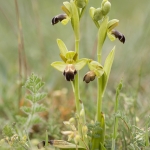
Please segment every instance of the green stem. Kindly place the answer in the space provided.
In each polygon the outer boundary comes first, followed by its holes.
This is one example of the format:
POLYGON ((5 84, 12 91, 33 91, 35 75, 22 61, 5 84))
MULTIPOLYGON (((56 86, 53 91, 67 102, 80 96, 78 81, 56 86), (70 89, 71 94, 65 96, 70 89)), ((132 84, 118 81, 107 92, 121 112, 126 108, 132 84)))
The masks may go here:
MULTIPOLYGON (((103 91, 104 93, 103 87, 102 89, 104 83, 101 81, 103 81, 102 77, 97 79, 97 112, 96 121, 100 123, 100 126, 102 129, 103 130, 97 133, 98 134, 102 137, 98 138, 94 138, 92 144, 92 150, 99 149, 103 149, 101 148, 102 147, 100 146, 104 144, 105 130, 105 126, 104 124, 102 128, 102 113, 101 115, 102 109, 102 105, 103 91), (101 145, 100 144, 101 142, 101 145)), ((108 17, 105 17, 101 23, 99 29, 98 33, 98 37, 97 54, 97 61, 101 64, 102 49, 104 42, 106 38, 107 28, 108 21, 108 17)))
MULTIPOLYGON (((114 123, 114 126, 112 140, 112 150, 115 150, 115 141, 117 137, 118 123, 118 119, 115 115, 114 123)), ((115 106, 115 114, 118 112, 119 101, 118 96, 119 98, 120 91, 122 87, 122 81, 120 81, 119 85, 118 85, 116 93, 115 106)))
MULTIPOLYGON (((81 109, 80 106, 80 101, 79 103, 80 97, 79 84, 79 72, 78 72, 75 77, 75 83, 74 81, 75 87, 74 85, 75 93, 75 97, 76 109, 79 116, 79 114, 81 109)), ((75 41, 75 52, 78 54, 77 59, 79 59, 79 38, 76 38, 75 41)))

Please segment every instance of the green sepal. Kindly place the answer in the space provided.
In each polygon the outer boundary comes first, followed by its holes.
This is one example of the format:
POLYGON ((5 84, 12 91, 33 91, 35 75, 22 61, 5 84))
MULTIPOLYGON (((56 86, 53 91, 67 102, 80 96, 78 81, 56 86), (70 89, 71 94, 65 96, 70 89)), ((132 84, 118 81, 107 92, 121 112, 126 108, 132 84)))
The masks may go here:
POLYGON ((77 62, 76 60, 75 66, 76 70, 81 70, 87 63, 88 59, 84 58, 81 59, 80 58, 77 62))
POLYGON ((69 16, 72 14, 70 14, 71 10, 71 4, 70 3, 66 1, 67 2, 63 2, 64 6, 66 9, 63 9, 63 6, 62 8, 65 13, 69 16), (66 11, 67 10, 69 11, 66 11))
POLYGON ((67 65, 63 62, 57 61, 58 62, 54 62, 50 65, 59 71, 63 72, 66 66, 67 65))
POLYGON ((108 27, 108 31, 110 31, 116 27, 117 25, 118 27, 119 21, 118 19, 113 19, 109 21, 108 24, 107 29, 108 27))
POLYGON ((93 19, 94 13, 96 9, 94 7, 90 7, 90 11, 89 12, 92 19, 93 19))
POLYGON ((60 53, 60 56, 62 60, 66 63, 67 60, 65 56, 60 53))
POLYGON ((57 38, 57 43, 60 50, 60 52, 64 57, 68 51, 67 47, 66 46, 62 40, 58 39, 57 38))
POLYGON ((78 54, 74 51, 68 51, 65 56, 67 60, 66 63, 72 64, 73 63, 74 63, 77 57, 76 55, 78 54))
POLYGON ((61 6, 62 10, 70 17, 71 17, 70 11, 64 6, 61 6))
POLYGON ((108 34, 107 35, 110 40, 110 41, 114 41, 116 38, 112 33, 111 35, 111 31, 106 33, 108 34))
POLYGON ((67 15, 67 18, 62 20, 61 22, 64 26, 65 25, 70 21, 70 19, 67 15))

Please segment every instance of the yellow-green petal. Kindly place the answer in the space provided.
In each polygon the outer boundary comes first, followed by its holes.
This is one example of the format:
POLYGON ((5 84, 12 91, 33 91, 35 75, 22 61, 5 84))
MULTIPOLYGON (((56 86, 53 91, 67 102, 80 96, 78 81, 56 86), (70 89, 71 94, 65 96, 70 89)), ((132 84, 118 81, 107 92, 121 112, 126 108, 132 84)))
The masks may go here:
POLYGON ((62 62, 56 61, 58 62, 54 62, 50 65, 59 71, 63 72, 65 70, 66 64, 63 62, 62 62))

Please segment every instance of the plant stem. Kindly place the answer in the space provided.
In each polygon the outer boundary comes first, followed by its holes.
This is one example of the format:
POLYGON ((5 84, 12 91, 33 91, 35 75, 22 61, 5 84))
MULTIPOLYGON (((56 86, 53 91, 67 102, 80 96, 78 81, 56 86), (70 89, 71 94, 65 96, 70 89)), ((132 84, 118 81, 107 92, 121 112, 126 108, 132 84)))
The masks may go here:
MULTIPOLYGON (((80 101, 79 103, 80 97, 79 84, 79 72, 78 72, 75 77, 75 83, 74 81, 75 86, 74 90, 75 88, 75 99, 77 114, 81 113, 80 112, 80 101)), ((77 59, 79 59, 79 39, 80 38, 76 37, 75 42, 75 52, 78 54, 77 59)))
MULTIPOLYGON (((112 150, 115 150, 115 141, 117 136, 118 124, 118 119, 115 115, 114 124, 114 127, 112 139, 112 150)), ((120 91, 122 87, 122 82, 121 80, 117 88, 116 92, 115 105, 115 114, 118 112, 118 108, 119 102, 118 98, 120 93, 120 91)))
MULTIPOLYGON (((105 126, 104 124, 102 128, 102 116, 101 112, 102 108, 102 103, 103 93, 104 91, 102 87, 104 83, 101 81, 103 81, 102 77, 97 79, 97 112, 96 121, 100 123, 100 126, 102 129, 103 130, 97 133, 98 134, 102 137, 98 138, 94 138, 92 144, 92 150, 99 149, 101 149, 100 146, 101 148, 100 144, 102 145, 104 144, 105 130, 105 126)), ((106 38, 107 28, 108 21, 108 17, 105 17, 101 23, 98 31, 98 37, 97 54, 97 60, 101 65, 101 61, 102 49, 103 45, 106 38)))

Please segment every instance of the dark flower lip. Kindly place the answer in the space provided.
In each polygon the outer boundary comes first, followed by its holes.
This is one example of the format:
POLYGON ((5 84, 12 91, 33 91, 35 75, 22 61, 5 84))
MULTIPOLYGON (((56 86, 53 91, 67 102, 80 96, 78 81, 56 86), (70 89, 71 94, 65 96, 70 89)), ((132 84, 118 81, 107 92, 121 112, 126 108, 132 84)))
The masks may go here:
POLYGON ((86 83, 90 83, 89 82, 94 80, 96 75, 95 74, 93 71, 88 71, 90 72, 87 72, 83 78, 83 82, 84 80, 86 83))
POLYGON ((67 15, 65 14, 60 14, 52 18, 52 22, 51 20, 52 25, 58 24, 57 23, 62 21, 62 20, 66 19, 67 15))
POLYGON ((116 30, 112 30, 111 32, 114 36, 120 40, 120 43, 121 41, 124 45, 125 41, 125 36, 120 32, 116 30))
POLYGON ((63 74, 65 77, 67 81, 73 81, 74 80, 74 76, 77 74, 77 70, 75 69, 74 65, 70 64, 68 64, 65 69, 63 73, 63 74))

